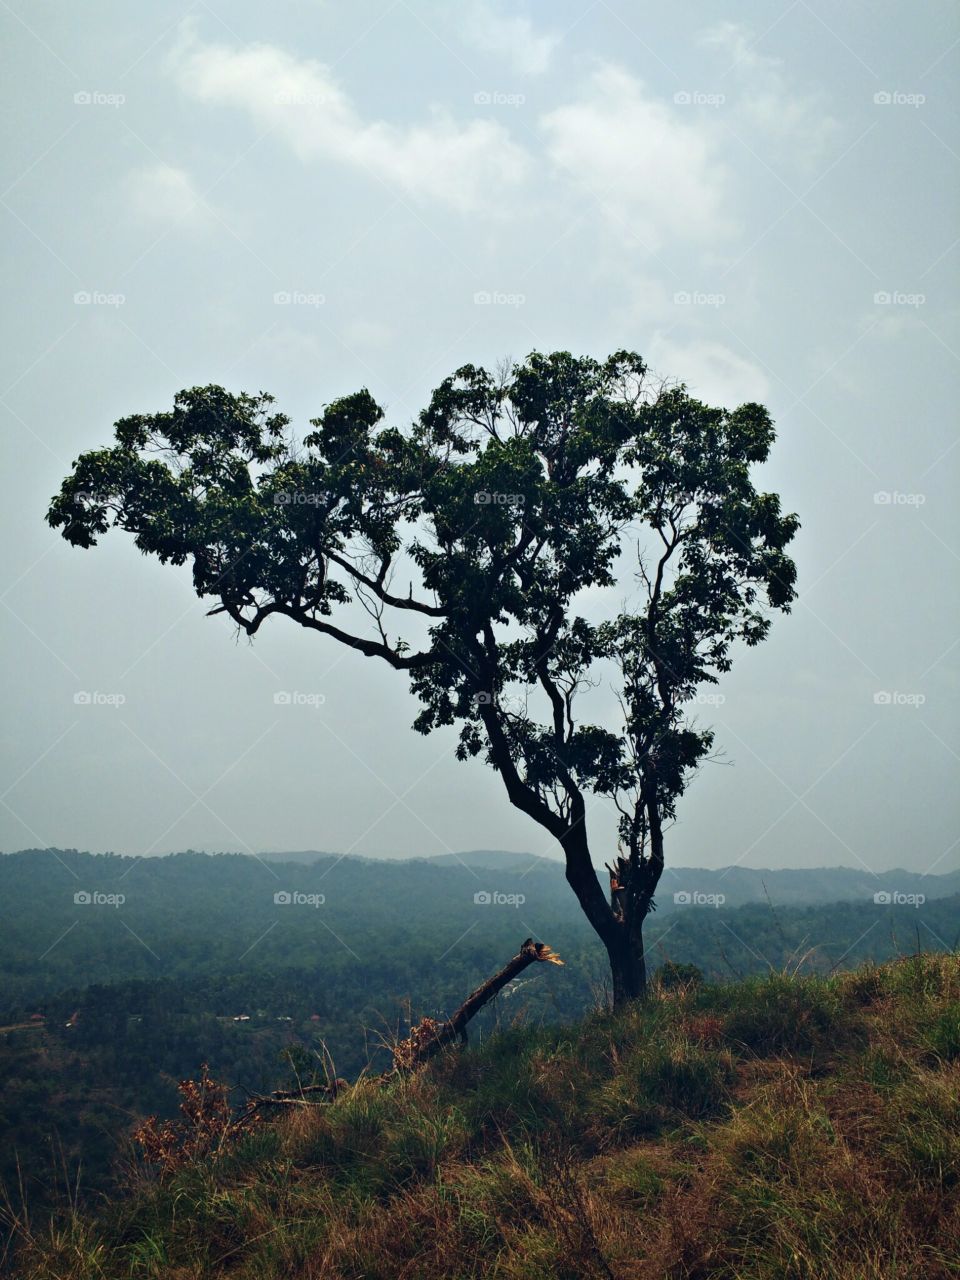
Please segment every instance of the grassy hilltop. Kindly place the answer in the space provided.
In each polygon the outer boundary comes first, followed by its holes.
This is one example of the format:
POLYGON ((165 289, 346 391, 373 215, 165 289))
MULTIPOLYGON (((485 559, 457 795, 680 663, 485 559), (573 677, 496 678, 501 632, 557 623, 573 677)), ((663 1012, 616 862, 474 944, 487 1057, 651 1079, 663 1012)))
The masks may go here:
POLYGON ((235 1280, 482 1277, 728 1278, 732 1280, 937 1280, 960 1276, 960 958, 927 954, 826 979, 778 975, 731 984, 656 990, 650 1002, 623 1016, 596 1013, 571 1028, 510 1028, 477 1047, 451 1052, 411 1077, 357 1083, 329 1105, 291 1109, 213 1159, 189 1161, 167 1178, 134 1169, 126 1194, 87 1218, 67 1211, 51 1222, 22 1222, 17 1274, 28 1280, 231 1277, 235 1280))

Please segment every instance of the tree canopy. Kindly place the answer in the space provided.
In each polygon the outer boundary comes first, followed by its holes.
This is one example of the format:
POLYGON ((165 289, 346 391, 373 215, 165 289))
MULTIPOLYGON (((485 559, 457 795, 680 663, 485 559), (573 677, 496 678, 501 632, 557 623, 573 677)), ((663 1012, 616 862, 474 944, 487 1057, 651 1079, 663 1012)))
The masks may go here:
POLYGON ((750 470, 769 456, 775 428, 762 405, 716 408, 652 379, 639 355, 620 350, 605 360, 536 353, 494 372, 467 364, 441 383, 417 421, 405 430, 385 423, 383 410, 366 389, 331 402, 298 444, 270 395, 232 394, 216 385, 182 391, 169 411, 118 421, 113 447, 83 454, 50 507, 48 519, 71 543, 88 548, 113 525, 133 534, 137 547, 167 563, 192 565, 194 590, 251 637, 276 614, 407 672, 421 707, 413 725, 421 733, 456 724, 460 759, 481 755, 500 773, 511 801, 553 835, 566 852, 568 880, 609 951, 629 934, 635 946, 663 867, 662 833, 692 772, 711 750, 714 735, 688 714, 696 693, 729 669, 736 640, 753 646, 766 637, 774 610, 787 611, 794 596, 795 566, 785 550, 799 526, 774 494, 757 491, 750 470), (620 856, 611 870, 609 901, 594 871, 587 838, 585 793, 608 795, 620 812, 620 856), (590 723, 579 716, 578 696, 598 681, 615 681, 620 711, 614 723, 590 723), (617 588, 631 596, 599 621, 588 616, 591 593, 617 588))

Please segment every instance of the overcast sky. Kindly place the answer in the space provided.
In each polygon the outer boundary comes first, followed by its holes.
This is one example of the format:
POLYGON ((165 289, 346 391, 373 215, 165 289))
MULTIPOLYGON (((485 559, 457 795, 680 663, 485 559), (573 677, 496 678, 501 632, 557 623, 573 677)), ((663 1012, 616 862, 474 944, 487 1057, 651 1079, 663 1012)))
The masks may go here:
MULTIPOLYGON (((459 366, 560 348, 597 356, 628 346, 714 404, 767 403, 780 435, 762 480, 798 515, 799 603, 719 686, 723 704, 701 708, 727 758, 695 779, 669 838, 668 859, 698 865, 956 868, 958 731, 957 274, 958 253, 957 11, 952 3, 726 4, 331 2, 3 3, 3 422, 3 851, 48 845, 123 852, 314 849, 412 855, 491 846, 554 854, 545 833, 509 807, 495 774, 452 759, 453 734, 416 735, 405 678, 278 620, 250 647, 194 599, 187 573, 146 561, 119 532, 91 553, 72 549, 42 522, 48 500, 80 451, 108 444, 117 417, 169 408, 176 390, 205 382, 272 394, 300 428, 331 399, 366 385, 398 425, 411 421, 436 383, 459 366), (310 695, 277 706, 277 692, 310 695)), ((613 853, 614 813, 602 800, 589 813, 598 862, 613 853)))

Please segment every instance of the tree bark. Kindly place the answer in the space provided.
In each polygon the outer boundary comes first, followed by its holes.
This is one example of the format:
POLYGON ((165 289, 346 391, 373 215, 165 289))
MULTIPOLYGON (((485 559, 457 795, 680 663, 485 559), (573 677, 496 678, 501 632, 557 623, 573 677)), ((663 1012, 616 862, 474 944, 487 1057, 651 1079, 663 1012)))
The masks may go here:
POLYGON ((647 990, 645 957, 640 923, 631 928, 618 923, 616 934, 606 946, 611 970, 613 1007, 617 1011, 622 1010, 632 1002, 643 998, 647 990))
POLYGON ((614 1009, 620 1009, 633 1000, 644 998, 647 989, 645 955, 642 932, 645 921, 653 908, 654 897, 663 869, 663 842, 659 808, 652 800, 646 806, 649 824, 650 846, 647 858, 641 858, 639 850, 633 847, 627 857, 619 856, 606 865, 610 881, 609 910, 615 926, 609 936, 602 935, 610 961, 614 1009))

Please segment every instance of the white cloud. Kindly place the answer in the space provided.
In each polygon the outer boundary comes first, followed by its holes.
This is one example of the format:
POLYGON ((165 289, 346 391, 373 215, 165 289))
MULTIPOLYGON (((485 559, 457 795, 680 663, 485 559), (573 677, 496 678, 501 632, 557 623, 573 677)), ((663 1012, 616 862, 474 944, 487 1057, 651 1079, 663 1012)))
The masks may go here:
POLYGON ((591 77, 587 93, 575 102, 546 113, 540 120, 547 139, 547 152, 554 165, 586 193, 595 197, 606 216, 621 230, 628 241, 634 237, 654 251, 669 239, 713 241, 731 230, 724 204, 728 178, 725 166, 716 159, 715 124, 697 117, 682 119, 679 112, 689 109, 669 106, 647 94, 642 83, 617 67, 605 65, 591 77))
POLYGON ((186 226, 198 227, 209 224, 212 214, 196 190, 190 177, 184 170, 164 163, 156 163, 138 168, 128 175, 125 181, 125 192, 129 206, 140 220, 169 224, 174 222, 186 226))
POLYGON ((719 49, 730 64, 724 69, 734 74, 741 86, 741 92, 727 103, 721 113, 732 119, 735 128, 763 138, 772 139, 778 146, 778 158, 784 156, 806 168, 815 164, 838 131, 838 124, 828 112, 820 94, 797 91, 784 72, 782 60, 760 53, 756 39, 748 28, 730 21, 724 21, 702 32, 699 38, 702 45, 719 49))
POLYGON ((769 381, 760 368, 737 354, 721 343, 700 338, 684 344, 657 332, 645 352, 649 365, 658 375, 687 384, 690 394, 710 404, 730 408, 749 401, 765 402, 769 392, 769 381))
POLYGON ((397 125, 381 120, 364 120, 346 93, 339 87, 329 69, 315 60, 298 58, 267 43, 237 48, 198 41, 191 24, 185 24, 170 63, 182 91, 200 102, 245 110, 257 127, 279 136, 302 160, 325 159, 362 170, 422 202, 438 201, 463 211, 501 202, 505 191, 523 178, 527 157, 500 122, 485 120, 462 125, 438 109, 425 124, 397 125))
POLYGON ((489 4, 477 3, 463 11, 458 9, 458 21, 461 25, 461 33, 468 43, 485 52, 501 56, 518 72, 525 75, 538 75, 546 71, 560 38, 556 34, 537 31, 529 18, 513 14, 509 16, 497 13, 489 4))

